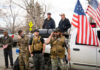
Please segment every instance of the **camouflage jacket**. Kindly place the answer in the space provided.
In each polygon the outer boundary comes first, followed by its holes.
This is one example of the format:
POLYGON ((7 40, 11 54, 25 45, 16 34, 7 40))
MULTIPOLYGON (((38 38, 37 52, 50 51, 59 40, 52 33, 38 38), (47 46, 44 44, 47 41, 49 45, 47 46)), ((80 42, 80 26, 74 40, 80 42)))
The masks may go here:
POLYGON ((8 36, 6 37, 2 37, 1 40, 1 44, 2 46, 8 44, 8 47, 5 49, 12 49, 13 41, 12 37, 8 36))
POLYGON ((29 52, 28 51, 28 37, 26 35, 24 38, 20 37, 18 39, 18 44, 20 52, 21 53, 29 52))

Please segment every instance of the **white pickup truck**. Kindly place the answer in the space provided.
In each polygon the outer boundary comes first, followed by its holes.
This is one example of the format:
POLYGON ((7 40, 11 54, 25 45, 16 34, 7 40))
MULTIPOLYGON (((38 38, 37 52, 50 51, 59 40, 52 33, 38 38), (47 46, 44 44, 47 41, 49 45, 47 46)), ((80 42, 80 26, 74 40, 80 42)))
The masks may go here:
MULTIPOLYGON (((76 42, 77 29, 72 29, 71 32, 70 46, 71 50, 71 62, 70 60, 71 66, 72 68, 77 69, 92 70, 100 70, 100 47, 93 46, 81 45, 77 45, 76 42)), ((100 28, 93 28, 99 39, 100 41, 100 28)))
MULTIPOLYGON (((80 69, 85 70, 100 70, 100 47, 93 46, 83 45, 77 45, 76 43, 77 29, 73 28, 75 29, 71 29, 70 34, 70 39, 68 40, 70 40, 69 44, 71 51, 71 59, 69 67, 70 65, 70 68, 75 69, 82 70, 80 69)), ((99 39, 100 39, 100 28, 93 28, 99 39)), ((53 31, 51 30, 47 30, 49 31, 44 30, 40 30, 40 35, 42 32, 43 35, 47 34, 45 33, 48 32, 48 34, 53 31)), ((45 53, 50 53, 50 50, 51 46, 50 45, 46 45, 45 53)), ((46 37, 45 39, 47 39, 46 37)))

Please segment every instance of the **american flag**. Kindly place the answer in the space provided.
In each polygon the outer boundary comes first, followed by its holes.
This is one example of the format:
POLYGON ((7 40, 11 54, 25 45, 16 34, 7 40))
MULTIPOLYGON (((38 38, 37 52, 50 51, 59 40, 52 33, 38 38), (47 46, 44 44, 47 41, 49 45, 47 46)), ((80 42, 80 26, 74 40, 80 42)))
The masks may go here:
POLYGON ((89 45, 99 46, 99 41, 97 35, 96 36, 90 24, 87 19, 86 14, 85 14, 81 4, 80 5, 80 1, 78 0, 75 8, 74 13, 72 20, 72 25, 76 27, 77 29, 77 40, 76 41, 78 44, 89 45))
POLYGON ((99 27, 100 27, 100 4, 96 1, 98 0, 90 0, 89 3, 87 10, 86 14, 87 13, 90 17, 92 17, 99 27))

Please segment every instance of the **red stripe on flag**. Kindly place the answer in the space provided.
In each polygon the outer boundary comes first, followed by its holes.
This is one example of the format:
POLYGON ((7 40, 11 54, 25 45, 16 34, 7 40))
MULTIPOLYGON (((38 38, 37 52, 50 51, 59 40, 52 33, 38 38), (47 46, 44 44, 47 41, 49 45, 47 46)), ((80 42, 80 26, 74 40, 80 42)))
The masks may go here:
POLYGON ((99 17, 100 17, 100 10, 98 8, 97 12, 99 17))
MULTIPOLYGON (((80 31, 80 22, 79 24, 80 20, 78 23, 79 28, 78 26, 77 37, 77 43, 79 43, 80 31)), ((80 15, 79 18, 77 19, 80 19, 80 15)))
POLYGON ((92 12, 88 10, 87 14, 91 16, 96 22, 99 27, 100 27, 100 25, 98 21, 96 21, 98 20, 94 18, 97 18, 92 12), (90 15, 90 13, 91 13, 91 14, 90 15))
POLYGON ((91 29, 89 24, 89 31, 90 29, 89 36, 89 45, 91 45, 91 29))
MULTIPOLYGON (((86 26, 86 30, 85 33, 86 31, 85 37, 86 35, 85 40, 85 44, 87 44, 87 34, 88 30, 87 32, 88 28, 88 24, 86 24, 85 28, 86 26)), ((87 23, 87 18, 86 21, 87 23)))
POLYGON ((96 16, 96 14, 92 11, 88 9, 88 12, 86 13, 91 13, 95 18, 96 16))
POLYGON ((92 8, 92 6, 90 4, 87 9, 87 14, 91 17, 92 17, 99 27, 100 27, 100 4, 97 9, 92 8))
POLYGON ((95 38, 94 31, 92 29, 93 35, 93 45, 95 45, 95 38))
POLYGON ((83 43, 83 41, 84 35, 83 37, 84 33, 84 16, 82 16, 81 19, 82 29, 82 33, 81 38, 82 36, 81 43, 83 43))
POLYGON ((76 25, 72 22, 71 24, 76 27, 78 28, 78 25, 76 25))
POLYGON ((78 24, 78 21, 74 19, 72 19, 74 22, 78 24))
POLYGON ((78 19, 80 17, 74 14, 73 17, 77 18, 78 19))

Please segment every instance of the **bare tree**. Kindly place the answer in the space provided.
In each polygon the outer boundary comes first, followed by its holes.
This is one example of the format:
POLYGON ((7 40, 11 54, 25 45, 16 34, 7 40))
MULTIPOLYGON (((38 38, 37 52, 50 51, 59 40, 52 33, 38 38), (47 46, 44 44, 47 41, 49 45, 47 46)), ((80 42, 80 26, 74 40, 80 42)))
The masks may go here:
POLYGON ((15 22, 18 15, 18 14, 13 12, 12 7, 12 0, 10 0, 10 5, 9 6, 11 14, 12 20, 12 33, 15 33, 15 22))
POLYGON ((0 11, 0 18, 4 16, 5 14, 1 8, 0 11))
POLYGON ((10 31, 11 29, 12 34, 13 32, 14 34, 17 27, 19 24, 16 24, 16 20, 18 16, 18 10, 17 12, 13 11, 12 0, 7 1, 9 2, 8 8, 5 10, 9 10, 10 11, 4 14, 6 15, 3 15, 4 22, 6 23, 6 29, 7 27, 10 31))
POLYGON ((38 2, 34 3, 34 0, 22 0, 24 4, 25 5, 21 5, 13 1, 14 5, 15 4, 26 11, 27 13, 25 19, 26 17, 26 30, 29 31, 29 27, 28 24, 31 20, 34 24, 33 30, 35 28, 42 28, 42 26, 44 18, 44 14, 45 14, 41 6, 38 2))

